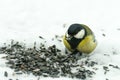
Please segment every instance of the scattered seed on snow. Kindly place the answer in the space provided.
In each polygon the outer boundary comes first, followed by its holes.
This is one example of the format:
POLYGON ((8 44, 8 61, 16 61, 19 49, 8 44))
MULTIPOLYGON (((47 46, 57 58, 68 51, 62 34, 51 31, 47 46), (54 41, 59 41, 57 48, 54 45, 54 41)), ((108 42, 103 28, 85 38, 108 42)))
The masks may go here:
MULTIPOLYGON (((46 48, 44 43, 41 43, 39 48, 40 49, 36 48, 36 44, 35 42, 33 48, 27 48, 19 43, 20 42, 16 42, 16 44, 13 40, 10 45, 5 48, 0 49, 1 53, 3 53, 7 54, 6 59, 9 61, 6 63, 10 68, 14 69, 15 73, 18 73, 18 75, 20 70, 22 73, 26 73, 30 74, 31 73, 36 76, 53 77, 58 77, 63 76, 67 77, 76 78, 85 79, 86 77, 90 77, 95 73, 92 71, 88 70, 84 68, 77 64, 77 60, 79 60, 74 58, 76 57, 72 56, 70 57, 66 60, 61 62, 61 60, 65 59, 68 56, 62 55, 60 54, 62 54, 60 49, 57 48, 56 45, 52 45, 47 48, 46 48), (75 72, 72 72, 72 68, 76 68, 80 69, 75 72)), ((88 63, 84 65, 88 65, 92 67, 98 63, 88 61, 88 63)), ((5 76, 7 76, 7 73, 5 73, 5 76)), ((56 37, 58 37, 57 35, 56 37)))

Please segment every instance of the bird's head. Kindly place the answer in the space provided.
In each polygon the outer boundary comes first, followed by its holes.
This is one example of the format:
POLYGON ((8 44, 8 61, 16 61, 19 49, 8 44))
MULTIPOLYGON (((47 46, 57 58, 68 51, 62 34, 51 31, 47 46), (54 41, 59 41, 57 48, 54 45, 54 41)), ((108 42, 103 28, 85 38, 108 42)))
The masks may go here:
POLYGON ((77 39, 83 39, 85 35, 86 32, 84 28, 81 24, 74 24, 70 25, 70 26, 67 31, 66 33, 66 37, 68 41, 69 40, 73 38, 73 37, 77 39))

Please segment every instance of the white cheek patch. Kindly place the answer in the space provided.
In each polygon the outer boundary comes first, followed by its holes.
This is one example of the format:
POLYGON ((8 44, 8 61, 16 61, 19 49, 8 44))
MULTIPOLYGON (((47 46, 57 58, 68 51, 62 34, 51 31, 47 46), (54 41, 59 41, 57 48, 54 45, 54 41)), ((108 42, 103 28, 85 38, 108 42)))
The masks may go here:
POLYGON ((83 29, 77 33, 74 37, 78 39, 82 39, 83 38, 85 34, 85 30, 83 29))

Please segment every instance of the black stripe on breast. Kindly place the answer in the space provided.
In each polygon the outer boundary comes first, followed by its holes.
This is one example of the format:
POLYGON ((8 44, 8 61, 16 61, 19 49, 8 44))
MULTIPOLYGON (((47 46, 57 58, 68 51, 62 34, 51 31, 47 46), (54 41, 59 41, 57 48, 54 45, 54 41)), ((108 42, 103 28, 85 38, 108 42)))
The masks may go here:
POLYGON ((76 48, 78 45, 82 40, 83 39, 77 39, 73 37, 71 40, 67 40, 70 45, 72 49, 76 49, 76 48))

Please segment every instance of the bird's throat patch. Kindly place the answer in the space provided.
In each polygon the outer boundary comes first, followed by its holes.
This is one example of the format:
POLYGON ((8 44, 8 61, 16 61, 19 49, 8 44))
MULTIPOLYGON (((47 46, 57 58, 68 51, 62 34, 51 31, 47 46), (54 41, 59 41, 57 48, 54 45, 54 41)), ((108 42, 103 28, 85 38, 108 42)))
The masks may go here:
POLYGON ((83 39, 77 39, 73 37, 73 38, 70 39, 72 40, 67 40, 70 45, 72 49, 76 49, 76 48, 82 40, 83 39))

